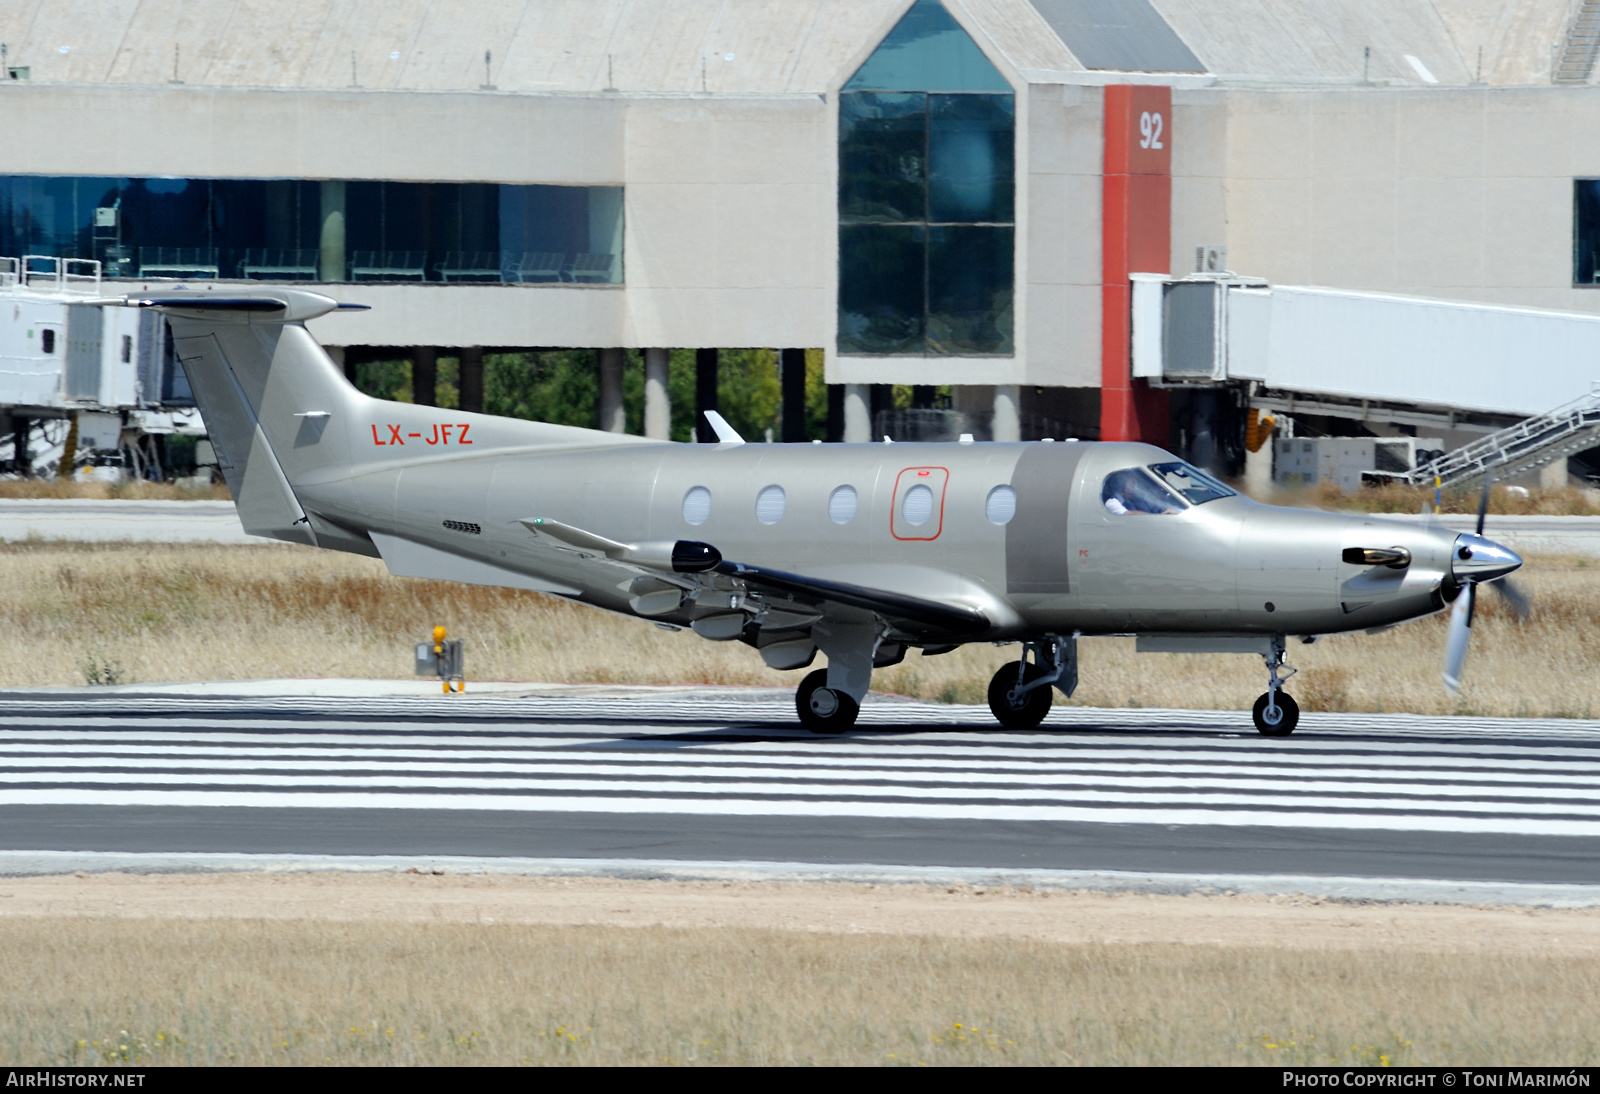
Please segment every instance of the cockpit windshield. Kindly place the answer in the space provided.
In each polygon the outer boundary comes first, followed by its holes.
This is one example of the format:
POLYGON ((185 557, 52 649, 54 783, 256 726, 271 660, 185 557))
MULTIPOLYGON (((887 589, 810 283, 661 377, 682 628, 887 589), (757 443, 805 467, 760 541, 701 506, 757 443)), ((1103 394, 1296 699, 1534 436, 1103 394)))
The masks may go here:
POLYGON ((1234 491, 1197 468, 1182 461, 1173 461, 1150 465, 1149 470, 1167 486, 1182 496, 1192 505, 1198 505, 1222 498, 1237 495, 1234 491))
POLYGON ((1129 468, 1113 472, 1105 479, 1102 492, 1102 502, 1107 511, 1115 515, 1136 514, 1170 515, 1182 512, 1185 507, 1179 497, 1140 468, 1129 468))
POLYGON ((1189 507, 1236 494, 1232 490, 1193 466, 1180 460, 1149 465, 1145 468, 1127 468, 1112 472, 1105 478, 1102 493, 1102 504, 1113 514, 1144 514, 1167 515, 1180 513, 1189 507))

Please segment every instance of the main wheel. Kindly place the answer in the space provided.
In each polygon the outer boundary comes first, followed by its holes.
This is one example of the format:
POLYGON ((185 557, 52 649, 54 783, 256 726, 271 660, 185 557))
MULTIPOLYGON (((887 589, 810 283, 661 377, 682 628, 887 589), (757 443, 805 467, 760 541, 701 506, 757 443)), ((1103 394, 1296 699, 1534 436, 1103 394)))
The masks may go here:
MULTIPOLYGON (((1050 710, 1053 701, 1051 686, 1041 686, 1019 695, 1015 693, 1018 686, 1018 663, 1012 662, 1001 667, 993 677, 988 689, 988 704, 996 719, 1007 729, 1031 729, 1038 726, 1050 710)), ((1038 665, 1028 663, 1024 670, 1023 683, 1028 683, 1046 675, 1046 671, 1038 665)))
POLYGON ((830 735, 843 733, 854 725, 859 713, 859 704, 847 694, 826 687, 826 669, 818 669, 806 675, 797 689, 796 698, 797 713, 802 724, 814 733, 830 735))
POLYGON ((1267 711, 1270 693, 1265 693, 1257 699, 1253 707, 1252 714, 1255 726, 1262 735, 1270 737, 1288 737, 1297 726, 1299 715, 1298 703, 1291 696, 1280 690, 1277 696, 1277 720, 1269 721, 1267 711))

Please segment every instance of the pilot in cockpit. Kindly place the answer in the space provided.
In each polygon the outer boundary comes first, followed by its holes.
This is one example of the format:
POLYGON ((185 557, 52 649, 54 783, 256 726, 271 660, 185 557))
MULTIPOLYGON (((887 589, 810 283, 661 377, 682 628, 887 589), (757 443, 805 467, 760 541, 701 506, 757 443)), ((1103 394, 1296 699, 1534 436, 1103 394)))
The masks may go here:
POLYGON ((1177 497, 1140 468, 1129 468, 1108 474, 1102 492, 1103 504, 1108 511, 1115 515, 1134 514, 1170 515, 1182 511, 1183 506, 1177 497))
POLYGON ((1172 515, 1183 512, 1188 508, 1235 495, 1235 491, 1204 472, 1183 461, 1173 460, 1114 471, 1105 478, 1102 493, 1103 506, 1111 513, 1117 515, 1136 514, 1172 515))

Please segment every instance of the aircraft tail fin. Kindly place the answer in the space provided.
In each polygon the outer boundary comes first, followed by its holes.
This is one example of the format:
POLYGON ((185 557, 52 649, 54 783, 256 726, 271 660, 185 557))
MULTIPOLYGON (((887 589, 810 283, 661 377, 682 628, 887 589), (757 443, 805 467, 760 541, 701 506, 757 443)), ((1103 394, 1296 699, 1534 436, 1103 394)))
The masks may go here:
POLYGON ((296 490, 312 483, 324 484, 351 473, 426 457, 469 456, 519 446, 592 446, 626 444, 644 440, 587 430, 376 400, 355 389, 304 325, 309 320, 339 310, 362 309, 307 290, 274 287, 270 290, 241 292, 185 291, 121 298, 115 303, 162 310, 171 326, 176 353, 188 377, 245 530, 251 534, 302 543, 373 553, 365 535, 331 524, 328 514, 307 513, 296 490))
POLYGON ((303 433, 322 434, 333 416, 347 417, 367 399, 353 388, 302 323, 341 306, 328 297, 302 290, 281 289, 268 294, 227 295, 211 292, 177 292, 155 296, 125 298, 125 304, 164 311, 171 328, 175 352, 186 373, 244 529, 251 534, 317 546, 318 538, 291 485, 291 477, 315 464, 348 463, 348 446, 305 446, 303 433))

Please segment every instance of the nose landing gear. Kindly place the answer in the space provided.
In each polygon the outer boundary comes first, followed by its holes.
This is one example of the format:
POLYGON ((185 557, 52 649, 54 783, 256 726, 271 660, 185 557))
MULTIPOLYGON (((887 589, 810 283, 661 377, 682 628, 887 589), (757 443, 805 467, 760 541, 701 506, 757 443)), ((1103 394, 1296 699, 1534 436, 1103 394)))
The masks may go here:
POLYGON ((1288 737, 1298 724, 1299 710, 1297 702, 1280 688, 1298 671, 1285 663, 1286 654, 1284 637, 1280 635, 1273 638, 1271 652, 1263 655, 1269 677, 1268 691, 1257 699, 1251 711, 1255 725, 1262 735, 1270 737, 1288 737))

